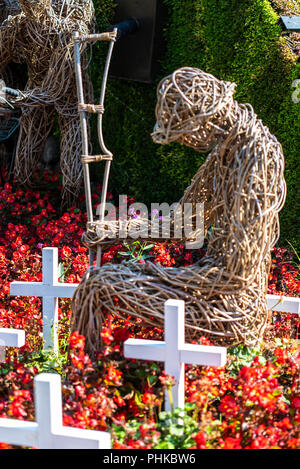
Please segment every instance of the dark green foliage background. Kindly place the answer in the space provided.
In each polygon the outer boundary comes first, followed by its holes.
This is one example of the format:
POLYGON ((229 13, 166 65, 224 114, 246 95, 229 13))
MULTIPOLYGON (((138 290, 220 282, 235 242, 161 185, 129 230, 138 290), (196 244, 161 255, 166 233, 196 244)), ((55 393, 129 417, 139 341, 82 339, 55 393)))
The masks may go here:
MULTIPOLYGON (((298 160, 300 145, 300 103, 296 104, 292 102, 292 81, 300 77, 300 67, 281 34, 281 28, 278 24, 278 16, 267 0, 162 0, 168 9, 168 18, 164 33, 167 46, 166 52, 161 56, 161 72, 153 85, 114 79, 109 79, 105 106, 104 131, 106 145, 114 154, 110 184, 110 189, 115 195, 122 194, 134 195, 139 202, 175 202, 179 197, 206 156, 176 144, 165 146, 154 145, 150 137, 155 121, 156 87, 162 77, 183 66, 198 67, 223 79, 236 82, 238 86, 235 97, 238 101, 251 103, 258 115, 282 143, 286 164, 285 176, 288 188, 287 200, 281 215, 281 243, 291 242, 295 248, 300 249, 299 229, 296 224, 299 217, 299 198, 298 194, 299 169, 298 160)), ((106 49, 105 44, 99 44, 93 53, 92 72, 96 98, 98 97, 106 49)), ((111 21, 114 7, 113 0, 95 0, 98 28, 103 31, 111 21)), ((99 163, 94 172, 94 179, 102 177, 99 163)), ((96 141, 95 128, 92 139, 96 141)))

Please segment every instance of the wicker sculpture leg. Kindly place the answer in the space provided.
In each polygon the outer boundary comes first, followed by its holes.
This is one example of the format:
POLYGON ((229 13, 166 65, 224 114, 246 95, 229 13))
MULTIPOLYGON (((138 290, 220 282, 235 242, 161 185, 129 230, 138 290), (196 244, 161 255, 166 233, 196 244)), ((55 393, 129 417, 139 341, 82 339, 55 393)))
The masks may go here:
POLYGON ((28 187, 34 187, 32 176, 40 160, 46 140, 52 129, 54 121, 54 111, 53 107, 47 107, 45 108, 36 108, 24 110, 21 119, 19 136, 16 150, 15 169, 15 177, 19 184, 28 187))
MULTIPOLYGON (((235 84, 222 81, 200 70, 186 67, 163 79, 158 88, 158 101, 156 109, 157 124, 153 136, 154 142, 166 144, 172 140, 191 147, 198 151, 211 152, 192 180, 180 202, 183 209, 186 202, 196 207, 198 202, 204 202, 205 224, 213 226, 209 237, 206 257, 191 267, 167 268, 148 262, 144 265, 124 262, 118 265, 106 264, 98 270, 90 272, 83 278, 73 297, 73 328, 86 335, 88 351, 93 352, 100 347, 99 336, 105 314, 128 315, 141 318, 148 324, 162 324, 164 302, 170 298, 185 300, 186 306, 186 334, 190 339, 204 334, 209 336, 215 343, 257 345, 262 339, 267 319, 266 298, 271 249, 279 237, 278 213, 285 202, 286 187, 283 175, 284 163, 281 145, 257 117, 250 105, 239 105, 233 98, 235 84)), ((98 245, 94 230, 90 236, 88 231, 85 241, 98 245)))
POLYGON ((156 326, 164 324, 164 302, 170 299, 179 299, 185 301, 186 327, 186 336, 188 340, 198 338, 204 335, 210 337, 215 344, 231 344, 242 343, 255 346, 263 334, 266 324, 267 315, 265 298, 265 294, 259 294, 261 285, 254 285, 244 289, 242 296, 239 291, 240 285, 227 285, 227 292, 224 286, 225 282, 229 277, 215 268, 194 266, 180 269, 166 268, 150 263, 144 265, 138 263, 134 266, 104 265, 98 272, 94 272, 82 280, 81 285, 74 296, 74 309, 81 308, 81 313, 76 316, 73 326, 74 330, 79 330, 87 339, 87 349, 91 354, 101 348, 100 333, 103 322, 106 316, 112 312, 121 318, 129 315, 143 319, 144 323, 156 326), (223 290, 222 294, 216 295, 212 289, 212 285, 223 290))
POLYGON ((81 155, 81 142, 80 123, 78 116, 72 117, 66 117, 60 114, 59 121, 61 132, 61 160, 60 164, 63 177, 63 183, 62 202, 64 206, 70 207, 78 200, 78 196, 82 186, 82 167, 80 155, 81 155))

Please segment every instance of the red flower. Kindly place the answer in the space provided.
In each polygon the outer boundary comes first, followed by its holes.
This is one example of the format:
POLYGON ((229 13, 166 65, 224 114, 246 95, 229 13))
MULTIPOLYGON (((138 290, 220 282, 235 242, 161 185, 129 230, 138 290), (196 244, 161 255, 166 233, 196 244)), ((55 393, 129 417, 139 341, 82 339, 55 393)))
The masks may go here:
POLYGON ((197 446, 197 449, 205 449, 206 447, 207 436, 205 432, 201 430, 197 434, 193 436, 193 438, 196 442, 197 446))
POLYGON ((121 396, 114 396, 113 401, 114 399, 114 401, 117 405, 118 407, 122 407, 126 405, 126 402, 124 400, 121 396))
POLYGON ((76 386, 75 387, 75 393, 76 397, 85 398, 86 396, 86 391, 84 386, 82 385, 78 385, 76 386))
POLYGON ((70 274, 67 278, 66 281, 67 279, 67 283, 76 283, 77 278, 76 277, 74 274, 70 274))
POLYGON ((69 339, 69 341, 71 349, 79 350, 83 351, 85 346, 85 338, 82 334, 81 336, 78 331, 74 331, 71 335, 69 339))
POLYGON ((228 417, 236 417, 238 414, 240 409, 233 396, 229 395, 225 395, 222 399, 219 406, 219 411, 226 415, 228 417))
POLYGON ((62 250, 61 248, 61 254, 62 258, 69 258, 71 256, 72 252, 70 248, 71 247, 66 246, 63 246, 62 250))
POLYGON ((145 405, 154 406, 158 401, 156 395, 152 393, 147 392, 145 393, 144 393, 142 397, 142 401, 145 405))
POLYGON ((118 327, 113 330, 114 341, 118 344, 118 343, 122 343, 126 341, 130 336, 130 330, 124 326, 122 327, 118 327))
POLYGON ((166 387, 169 389, 173 386, 175 385, 175 381, 174 377, 171 376, 166 374, 164 370, 161 375, 159 377, 160 383, 161 381, 162 386, 166 387))
POLYGON ((27 245, 21 245, 19 249, 19 252, 23 254, 29 250, 29 246, 27 245))
POLYGON ((103 328, 100 334, 101 337, 103 342, 108 345, 113 341, 113 335, 112 337, 111 332, 109 328, 103 327, 103 328))
POLYGON ((105 379, 109 385, 117 385, 115 386, 121 385, 121 380, 122 372, 118 370, 114 367, 112 365, 107 367, 106 372, 105 379))
POLYGON ((292 409, 293 408, 294 408, 298 410, 300 410, 300 397, 294 397, 291 402, 292 409))
POLYGON ((223 449, 241 449, 241 438, 227 437, 226 437, 224 441, 224 444, 223 449))

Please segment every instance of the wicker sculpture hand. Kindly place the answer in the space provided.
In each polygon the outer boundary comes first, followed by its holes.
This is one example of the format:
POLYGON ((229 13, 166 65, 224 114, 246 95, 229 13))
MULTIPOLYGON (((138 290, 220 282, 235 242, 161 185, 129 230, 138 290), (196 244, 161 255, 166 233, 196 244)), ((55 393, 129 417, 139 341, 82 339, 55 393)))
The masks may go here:
POLYGON ((283 174, 284 162, 281 146, 257 117, 250 105, 239 105, 233 98, 235 84, 222 81, 200 70, 186 67, 178 70, 160 82, 158 89, 158 100, 156 108, 157 123, 153 135, 154 142, 165 144, 176 141, 202 152, 210 151, 206 161, 200 168, 182 197, 180 204, 205 202, 205 219, 210 221, 213 229, 208 241, 207 255, 192 266, 179 268, 165 267, 149 262, 145 264, 107 264, 94 271, 89 272, 82 280, 73 297, 73 328, 86 336, 88 349, 92 352, 100 347, 99 334, 105 314, 113 313, 119 316, 129 314, 143 319, 146 323, 155 325, 162 324, 164 303, 168 298, 185 300, 187 336, 191 338, 207 334, 215 343, 257 345, 264 333, 267 317, 266 297, 271 251, 279 236, 278 214, 285 201, 286 187, 283 174))
MULTIPOLYGON (((16 151, 15 176, 19 184, 29 187, 33 186, 32 176, 42 154, 46 139, 50 133, 57 115, 60 128, 61 138, 61 169, 63 176, 63 202, 68 205, 74 203, 80 190, 82 174, 80 125, 78 120, 76 85, 74 72, 72 35, 74 31, 78 31, 89 34, 94 15, 92 0, 20 0, 21 13, 10 17, 5 21, 0 29, 0 73, 9 62, 26 63, 28 71, 28 82, 21 101, 16 101, 15 106, 22 106, 23 110, 20 126, 20 133, 16 151)), ((87 89, 91 92, 91 85, 86 74, 87 89)))

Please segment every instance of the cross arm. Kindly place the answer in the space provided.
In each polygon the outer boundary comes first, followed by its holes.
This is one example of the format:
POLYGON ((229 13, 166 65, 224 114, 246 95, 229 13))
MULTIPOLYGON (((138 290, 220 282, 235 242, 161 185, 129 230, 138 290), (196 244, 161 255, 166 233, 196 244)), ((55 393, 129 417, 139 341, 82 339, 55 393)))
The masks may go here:
POLYGON ((183 363, 199 365, 208 366, 220 367, 225 366, 227 353, 225 347, 204 346, 200 345, 189 344, 185 344, 180 350, 180 361, 183 363))
POLYGON ((47 297, 72 298, 76 288, 79 285, 77 284, 58 283, 51 286, 46 285, 40 282, 27 282, 15 281, 10 284, 10 294, 13 296, 26 296, 47 297))
POLYGON ((22 347, 25 343, 25 331, 23 330, 14 329, 0 328, 0 345, 4 344, 4 346, 13 347, 22 347))
POLYGON ((54 449, 111 449, 111 438, 109 433, 105 432, 90 430, 85 430, 76 428, 66 427, 62 427, 60 430, 56 431, 53 438, 54 442, 54 449))
POLYGON ((165 361, 165 342, 151 340, 137 339, 128 339, 124 344, 124 356, 127 358, 131 358, 147 360, 154 361, 165 361))
POLYGON ((280 19, 285 31, 294 32, 300 32, 300 16, 281 16, 280 19))
POLYGON ((284 312, 289 313, 300 314, 300 298, 294 297, 281 297, 277 295, 273 295, 269 294, 267 296, 267 307, 268 309, 272 309, 273 311, 284 312))
POLYGON ((30 422, 12 419, 0 418, 0 441, 4 441, 9 444, 24 446, 32 447, 37 446, 38 442, 38 424, 34 422, 30 422))

